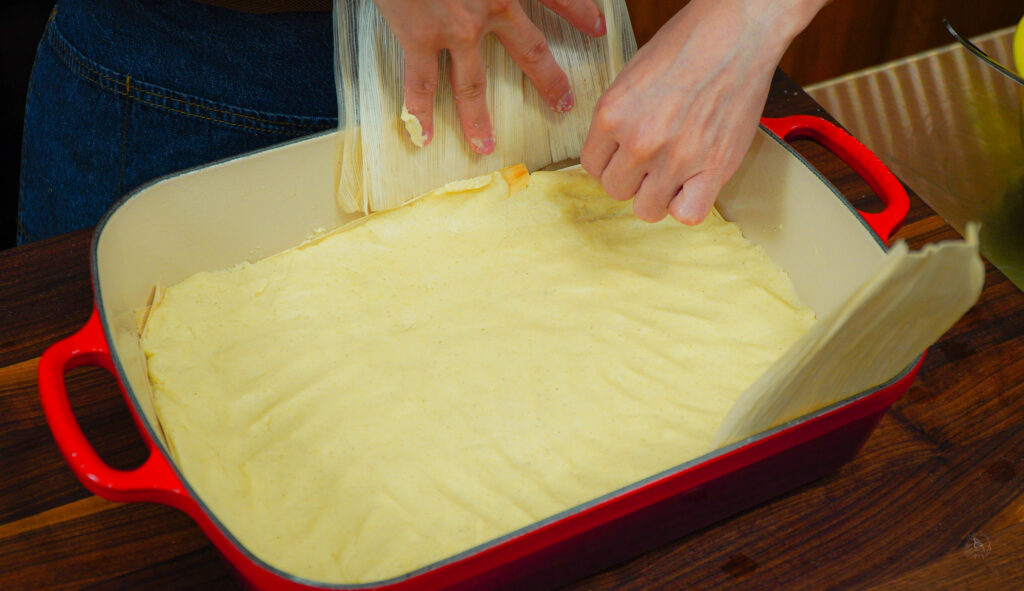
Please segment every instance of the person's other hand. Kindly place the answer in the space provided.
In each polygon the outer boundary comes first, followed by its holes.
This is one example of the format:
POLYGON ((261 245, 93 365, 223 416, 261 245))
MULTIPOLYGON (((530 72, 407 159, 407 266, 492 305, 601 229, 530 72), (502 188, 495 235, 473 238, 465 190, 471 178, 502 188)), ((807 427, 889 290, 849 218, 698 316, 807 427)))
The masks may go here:
MULTIPOLYGON (((438 84, 440 52, 447 49, 451 58, 451 80, 457 111, 464 133, 476 152, 486 154, 493 152, 495 140, 486 100, 486 73, 481 51, 481 40, 489 33, 494 33, 510 55, 519 65, 551 108, 559 112, 570 111, 574 103, 567 76, 554 59, 542 34, 523 11, 518 0, 374 0, 403 49, 405 61, 404 86, 406 109, 419 120, 427 144, 433 135, 433 97, 438 84)), ((599 36, 605 33, 604 19, 592 0, 540 0, 543 4, 558 14, 585 34, 599 36)))
POLYGON ((638 218, 651 222, 663 219, 668 213, 684 224, 697 224, 708 215, 721 188, 737 169, 752 142, 775 68, 792 39, 810 22, 825 0, 694 0, 679 12, 634 56, 598 102, 581 157, 582 166, 601 181, 608 194, 618 200, 634 199, 633 208, 638 218))

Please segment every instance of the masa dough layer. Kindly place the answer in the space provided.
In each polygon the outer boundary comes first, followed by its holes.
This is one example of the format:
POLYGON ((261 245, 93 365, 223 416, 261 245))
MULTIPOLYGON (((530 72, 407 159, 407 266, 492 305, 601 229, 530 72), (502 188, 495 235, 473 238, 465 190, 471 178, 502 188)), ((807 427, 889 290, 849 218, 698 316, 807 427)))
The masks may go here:
POLYGON ((813 322, 813 313, 799 302, 787 276, 717 213, 695 229, 668 220, 652 225, 635 219, 628 203, 613 202, 585 172, 531 174, 528 187, 512 194, 501 174, 455 186, 264 261, 196 275, 169 289, 150 315, 143 338, 159 419, 172 451, 191 485, 236 538, 259 558, 281 570, 316 581, 353 583, 386 580, 464 551, 675 466, 706 452, 712 434, 739 395, 813 322))

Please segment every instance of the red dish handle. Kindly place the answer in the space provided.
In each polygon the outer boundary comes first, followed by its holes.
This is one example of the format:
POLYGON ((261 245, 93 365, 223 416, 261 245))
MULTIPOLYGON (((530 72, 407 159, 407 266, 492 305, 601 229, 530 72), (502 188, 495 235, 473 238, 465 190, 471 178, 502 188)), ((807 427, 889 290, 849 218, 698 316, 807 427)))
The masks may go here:
POLYGON ((861 176, 885 205, 884 211, 876 213, 859 212, 861 216, 877 235, 887 243, 904 222, 909 210, 909 198, 903 185, 887 167, 865 146, 844 130, 821 118, 808 115, 796 115, 780 118, 761 118, 762 125, 785 141, 804 139, 815 141, 832 152, 861 176))
POLYGON ((149 457, 140 467, 128 471, 111 468, 101 459, 87 440, 72 412, 63 377, 68 370, 85 365, 101 367, 117 376, 98 314, 96 309, 83 328, 73 335, 52 345, 43 354, 38 365, 38 382, 43 411, 58 447, 74 473, 89 490, 102 497, 119 502, 147 501, 164 503, 183 509, 190 499, 180 481, 166 460, 146 434, 142 436, 149 449, 149 457))

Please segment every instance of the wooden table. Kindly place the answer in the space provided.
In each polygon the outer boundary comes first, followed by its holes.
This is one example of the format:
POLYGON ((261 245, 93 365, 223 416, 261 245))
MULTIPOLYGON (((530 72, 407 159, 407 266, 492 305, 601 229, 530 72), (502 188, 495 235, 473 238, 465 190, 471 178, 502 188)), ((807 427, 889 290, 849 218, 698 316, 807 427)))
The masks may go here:
MULTIPOLYGON (((981 301, 930 350, 915 386, 888 413, 857 459, 835 474, 571 586, 575 589, 657 589, 680 588, 762 589, 1006 589, 1024 586, 1024 294, 989 265, 981 301)), ((62 460, 42 417, 34 375, 40 353, 50 344, 72 333, 85 322, 93 306, 88 264, 90 232, 84 231, 0 253, 0 466, 5 476, 0 485, 0 589, 88 588, 93 589, 237 588, 229 569, 197 527, 181 513, 158 505, 112 503, 87 493, 62 460)), ((145 453, 113 378, 99 369, 75 369, 67 384, 80 422, 103 458, 117 468, 139 465, 145 453)), ((799 145, 804 154, 858 206, 870 207, 873 197, 863 181, 813 144, 799 145)), ((913 197, 910 215, 899 235, 914 246, 958 235, 919 200, 913 197)), ((777 75, 765 114, 772 116, 824 112, 784 75, 777 75)))

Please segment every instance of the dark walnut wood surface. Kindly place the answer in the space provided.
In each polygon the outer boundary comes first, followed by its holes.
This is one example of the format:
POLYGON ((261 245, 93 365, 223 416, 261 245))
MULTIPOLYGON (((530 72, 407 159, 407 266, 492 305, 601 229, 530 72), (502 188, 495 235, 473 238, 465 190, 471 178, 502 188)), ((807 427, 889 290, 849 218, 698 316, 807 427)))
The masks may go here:
MULTIPOLYGON (((982 300, 931 349, 914 386, 887 414, 858 457, 835 474, 572 585, 570 589, 1010 589, 1024 586, 1024 294, 989 265, 982 300)), ((88 260, 90 233, 85 231, 0 253, 0 467, 0 587, 4 589, 129 589, 238 588, 227 564, 186 515, 159 505, 113 503, 92 495, 78 482, 60 456, 42 416, 34 379, 38 359, 45 347, 82 327, 92 308, 88 260)), ((68 386, 79 421, 104 459, 117 468, 139 465, 145 453, 113 378, 100 369, 76 369, 68 376, 68 386)), ((797 147, 856 205, 871 209, 875 200, 866 184, 816 145, 802 143, 797 147)), ((916 197, 906 224, 898 235, 914 246, 958 235, 916 197)), ((782 73, 776 77, 766 115, 826 114, 782 73)))

